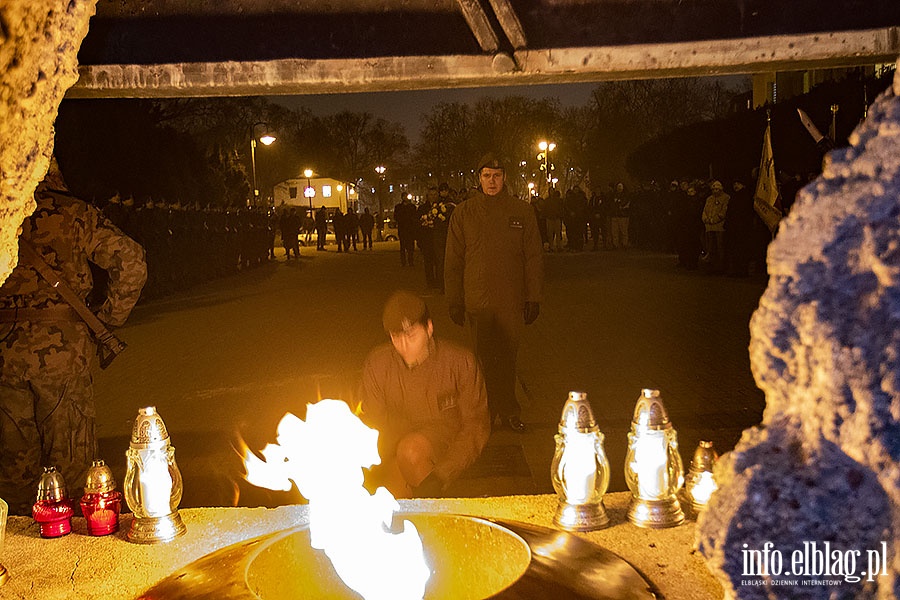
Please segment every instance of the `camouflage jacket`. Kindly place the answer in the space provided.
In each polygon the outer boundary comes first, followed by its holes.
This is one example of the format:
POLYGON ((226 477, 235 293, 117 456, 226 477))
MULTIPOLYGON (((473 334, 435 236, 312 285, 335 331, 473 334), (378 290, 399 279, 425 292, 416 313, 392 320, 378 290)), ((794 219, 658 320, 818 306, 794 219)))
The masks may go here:
MULTIPOLYGON (((105 301, 95 312, 100 320, 111 326, 123 325, 138 299, 147 277, 147 272, 143 248, 111 223, 99 210, 63 192, 38 189, 35 195, 37 207, 32 215, 23 222, 20 239, 30 241, 35 249, 56 272, 83 300, 91 292, 93 281, 89 261, 107 271, 109 278, 105 301)), ((42 308, 67 305, 65 301, 19 254, 20 262, 0 288, 0 308, 42 308)))

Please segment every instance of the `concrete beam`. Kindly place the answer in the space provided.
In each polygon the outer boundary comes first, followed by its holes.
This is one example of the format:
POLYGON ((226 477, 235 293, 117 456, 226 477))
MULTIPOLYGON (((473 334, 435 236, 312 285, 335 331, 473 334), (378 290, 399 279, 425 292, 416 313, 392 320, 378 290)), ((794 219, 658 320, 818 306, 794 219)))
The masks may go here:
POLYGON ((895 63, 900 53, 900 26, 880 29, 762 37, 663 44, 519 51, 514 54, 517 63, 530 79, 550 79, 578 81, 593 76, 606 80, 636 79, 737 74, 844 67, 885 62, 895 63))
POLYGON ((496 52, 499 47, 499 40, 497 35, 490 23, 486 14, 480 4, 478 0, 457 0, 461 11, 466 21, 476 38, 482 50, 488 53, 496 52))
POLYGON ((520 21, 510 1, 508 0, 490 0, 491 6, 501 26, 514 49, 518 50, 523 49, 527 46, 527 40, 520 21))
POLYGON ((559 83, 734 74, 837 67, 896 61, 900 53, 900 26, 881 29, 668 44, 528 50, 517 51, 513 57, 503 53, 483 55, 426 56, 320 60, 288 59, 275 61, 81 66, 79 82, 67 93, 68 98, 129 97, 185 97, 267 95, 295 95, 559 83))

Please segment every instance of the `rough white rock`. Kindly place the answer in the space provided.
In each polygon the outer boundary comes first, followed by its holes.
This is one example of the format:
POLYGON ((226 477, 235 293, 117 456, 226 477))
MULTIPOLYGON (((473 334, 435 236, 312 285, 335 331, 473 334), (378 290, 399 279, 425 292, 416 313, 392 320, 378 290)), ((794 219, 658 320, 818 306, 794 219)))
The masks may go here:
POLYGON ((0 284, 6 279, 17 262, 17 233, 22 221, 34 211, 33 192, 47 170, 53 146, 53 128, 59 105, 67 89, 77 81, 77 53, 88 30, 89 19, 95 12, 96 0, 0 0, 0 121, 0 284))
POLYGON ((831 152, 822 176, 803 190, 768 251, 770 282, 751 321, 750 356, 754 377, 768 400, 761 427, 748 430, 734 450, 716 467, 721 486, 698 524, 698 546, 729 595, 738 598, 900 598, 900 346, 900 75, 870 109, 867 120, 851 135, 850 147, 831 152), (762 550, 767 541, 787 559, 806 542, 817 542, 820 548, 827 541, 842 551, 861 550, 857 573, 866 570, 867 552, 887 542, 888 574, 856 582, 843 580, 839 586, 748 586, 746 570, 744 550, 762 550))

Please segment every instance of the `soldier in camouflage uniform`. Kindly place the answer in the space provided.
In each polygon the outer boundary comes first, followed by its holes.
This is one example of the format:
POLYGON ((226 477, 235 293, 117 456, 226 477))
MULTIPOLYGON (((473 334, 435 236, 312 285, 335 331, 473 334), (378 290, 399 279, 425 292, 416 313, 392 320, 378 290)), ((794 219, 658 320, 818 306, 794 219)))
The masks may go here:
MULTIPOLYGON (((0 288, 0 496, 8 502, 12 514, 30 514, 43 466, 56 465, 63 474, 71 492, 84 485, 86 472, 97 453, 91 367, 97 348, 88 326, 20 254, 19 264, 0 288)), ((85 299, 93 287, 89 261, 110 273, 105 301, 95 312, 98 318, 109 326, 122 326, 138 299, 147 276, 143 248, 108 221, 98 210, 69 195, 57 167, 53 167, 34 195, 38 208, 23 222, 20 240, 26 240, 79 296, 85 299)))

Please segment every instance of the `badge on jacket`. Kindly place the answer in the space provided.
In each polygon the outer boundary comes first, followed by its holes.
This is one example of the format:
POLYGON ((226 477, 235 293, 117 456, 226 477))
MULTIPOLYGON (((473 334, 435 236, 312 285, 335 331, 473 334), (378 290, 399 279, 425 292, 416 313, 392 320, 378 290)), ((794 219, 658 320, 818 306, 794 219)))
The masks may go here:
POLYGON ((509 219, 509 227, 513 229, 523 229, 524 226, 522 221, 519 217, 511 216, 509 219))
POLYGON ((438 397, 438 407, 440 411, 444 411, 455 408, 457 405, 457 400, 455 394, 450 393, 438 397))

